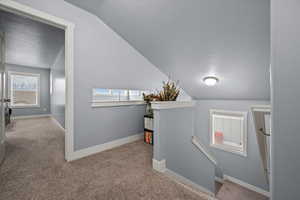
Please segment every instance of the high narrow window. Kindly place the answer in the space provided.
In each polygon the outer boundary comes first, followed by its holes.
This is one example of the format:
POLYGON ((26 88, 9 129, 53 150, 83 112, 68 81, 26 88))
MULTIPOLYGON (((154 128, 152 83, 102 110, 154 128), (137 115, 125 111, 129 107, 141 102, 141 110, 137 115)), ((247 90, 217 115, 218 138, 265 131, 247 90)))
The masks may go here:
POLYGON ((247 136, 247 112, 226 111, 218 110, 211 110, 210 113, 211 128, 210 130, 211 146, 226 151, 239 154, 246 156, 247 154, 246 150, 247 136))
POLYGON ((147 94, 150 92, 148 91, 137 90, 119 89, 108 89, 94 88, 93 91, 93 102, 113 102, 132 101, 143 101, 143 93, 147 94))
POLYGON ((10 92, 11 106, 14 107, 34 107, 39 106, 39 101, 40 93, 39 95, 40 81, 40 75, 38 74, 21 73, 17 72, 9 72, 9 77, 10 81, 9 82, 10 92))

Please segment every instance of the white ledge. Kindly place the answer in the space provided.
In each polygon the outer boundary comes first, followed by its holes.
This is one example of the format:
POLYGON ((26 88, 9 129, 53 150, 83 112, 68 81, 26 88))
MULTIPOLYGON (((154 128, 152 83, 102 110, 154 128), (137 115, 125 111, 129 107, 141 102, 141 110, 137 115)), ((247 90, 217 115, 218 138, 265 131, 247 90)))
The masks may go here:
POLYGON ((102 107, 114 107, 127 106, 142 105, 146 105, 146 102, 142 101, 119 101, 115 102, 111 101, 112 102, 92 102, 92 106, 93 108, 102 107))
POLYGON ((153 101, 155 102, 151 102, 151 108, 154 110, 167 109, 182 108, 193 107, 195 106, 195 102, 193 101, 153 101))
POLYGON ((271 113, 271 108, 272 110, 271 105, 254 105, 252 106, 251 107, 252 111, 257 112, 262 112, 271 113))

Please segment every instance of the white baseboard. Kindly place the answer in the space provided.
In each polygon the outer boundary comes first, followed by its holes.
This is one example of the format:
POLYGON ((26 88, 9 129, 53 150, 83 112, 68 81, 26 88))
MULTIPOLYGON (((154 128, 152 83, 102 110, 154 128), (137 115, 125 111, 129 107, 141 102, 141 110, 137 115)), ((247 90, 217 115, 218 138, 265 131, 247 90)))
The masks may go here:
POLYGON ((62 126, 52 115, 51 118, 58 127, 64 131, 65 131, 65 128, 63 127, 62 126))
POLYGON ((159 161, 155 159, 152 159, 152 165, 153 169, 159 172, 164 173, 166 169, 166 161, 164 160, 159 161))
POLYGON ((113 141, 98 145, 90 147, 80 150, 76 151, 71 154, 69 162, 70 161, 72 161, 85 157, 107 150, 123 145, 129 143, 139 140, 143 138, 143 132, 142 134, 138 134, 123 138, 119 139, 113 141))
POLYGON ((194 192, 201 196, 214 200, 215 198, 214 199, 215 194, 207 189, 182 176, 171 170, 167 168, 166 167, 166 160, 164 159, 160 161, 156 160, 157 159, 152 159, 152 165, 153 169, 159 172, 163 173, 168 177, 179 184, 193 192, 194 192))
POLYGON ((223 179, 219 177, 215 177, 215 181, 219 183, 224 184, 224 179, 223 179))
POLYGON ((53 116, 50 114, 42 114, 40 115, 32 115, 18 116, 12 117, 13 120, 22 119, 38 118, 49 117, 53 116))
POLYGON ((253 191, 268 197, 270 197, 270 192, 262 189, 253 185, 250 184, 242 181, 236 178, 226 175, 224 175, 224 180, 227 180, 237 184, 246 188, 253 191))
POLYGON ((204 187, 197 184, 192 181, 191 180, 184 177, 169 169, 166 169, 164 174, 165 174, 170 178, 187 189, 193 192, 198 194, 200 196, 206 198, 204 199, 208 198, 210 200, 215 200, 215 194, 209 190, 204 187))

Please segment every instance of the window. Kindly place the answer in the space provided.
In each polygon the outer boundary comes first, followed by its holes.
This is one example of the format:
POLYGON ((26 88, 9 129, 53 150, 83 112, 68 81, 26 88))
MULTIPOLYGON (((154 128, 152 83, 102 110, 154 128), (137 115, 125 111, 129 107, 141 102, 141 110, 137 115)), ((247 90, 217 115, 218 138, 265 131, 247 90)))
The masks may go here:
POLYGON ((108 89, 94 88, 93 90, 92 99, 93 97, 92 103, 92 107, 104 107, 133 105, 140 104, 146 104, 143 100, 143 93, 148 94, 151 92, 149 91, 139 90, 119 89, 108 89))
POLYGON ((133 90, 129 90, 129 100, 132 101, 143 101, 143 93, 148 94, 151 92, 147 91, 133 90))
POLYGON ((245 156, 247 155, 246 149, 247 141, 247 112, 226 111, 218 110, 210 110, 210 123, 211 121, 210 130, 211 146, 216 148, 230 152, 239 154, 245 156))
POLYGON ((9 81, 11 105, 13 107, 32 107, 39 106, 39 101, 40 75, 38 74, 32 74, 13 72, 9 72, 9 76, 10 80, 9 81))

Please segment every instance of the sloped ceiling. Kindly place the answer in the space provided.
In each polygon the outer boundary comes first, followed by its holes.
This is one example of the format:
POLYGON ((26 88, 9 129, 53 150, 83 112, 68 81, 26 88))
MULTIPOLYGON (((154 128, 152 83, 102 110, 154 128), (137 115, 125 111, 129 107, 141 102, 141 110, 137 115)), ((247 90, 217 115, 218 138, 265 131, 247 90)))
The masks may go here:
POLYGON ((164 73, 180 81, 182 87, 188 94, 197 99, 263 99, 268 100, 270 96, 269 76, 270 28, 270 0, 146 0, 120 0, 116 1, 110 0, 67 0, 67 1, 96 15, 131 44, 135 48, 164 73), (216 87, 206 87, 201 80, 208 75, 215 75, 221 80, 216 87))
POLYGON ((32 67, 45 68, 50 68, 54 62, 60 50, 64 45, 64 31, 49 25, 7 12, 3 11, 0 11, 0 31, 5 32, 6 48, 6 64, 12 64, 32 67))

